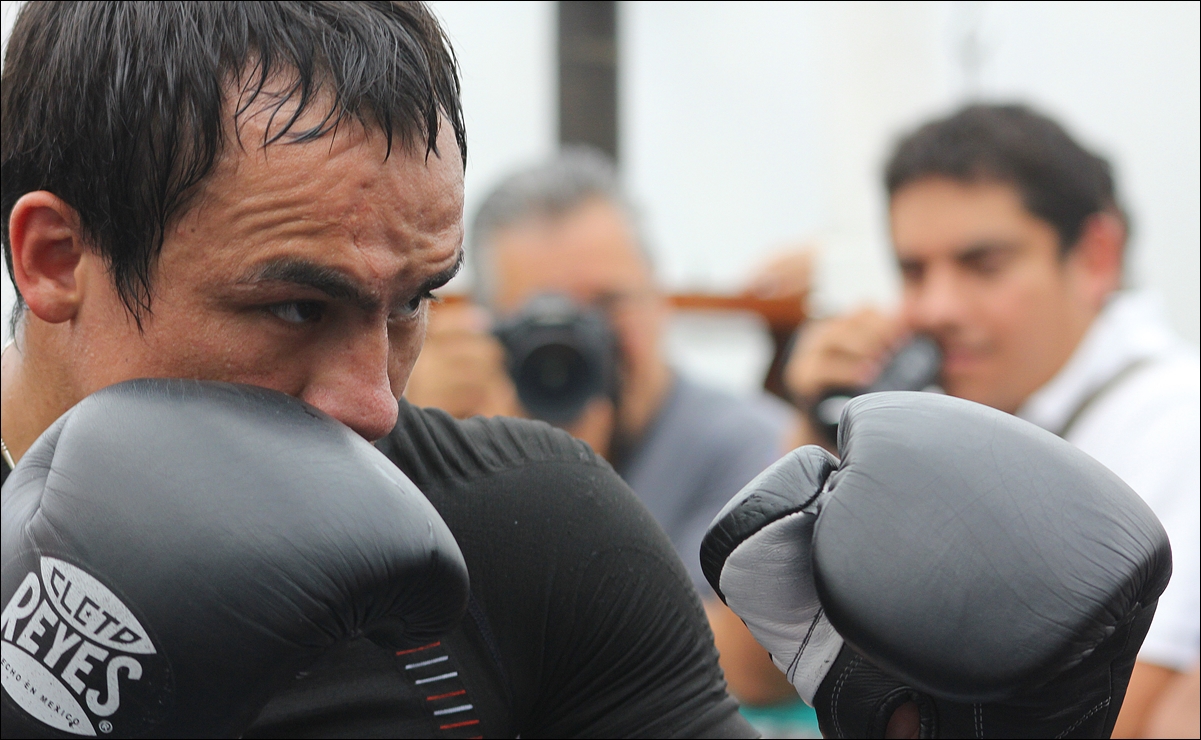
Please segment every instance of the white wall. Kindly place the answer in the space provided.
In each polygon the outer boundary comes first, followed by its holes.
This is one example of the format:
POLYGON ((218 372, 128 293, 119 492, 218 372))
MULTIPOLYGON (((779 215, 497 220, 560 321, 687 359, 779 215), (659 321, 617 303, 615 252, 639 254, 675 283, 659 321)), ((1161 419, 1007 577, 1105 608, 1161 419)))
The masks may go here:
POLYGON ((1088 145, 1112 158, 1135 225, 1131 259, 1133 283, 1163 292, 1177 328, 1195 343, 1199 334, 1199 204, 1201 200, 1198 3, 832 3, 828 4, 647 2, 622 4, 622 146, 627 183, 645 205, 649 232, 667 282, 678 287, 735 288, 756 260, 791 240, 814 240, 823 247, 817 307, 833 311, 865 300, 886 303, 895 298, 895 279, 887 247, 880 169, 894 138, 920 121, 971 99, 1026 101, 1055 116, 1088 145))
MULTIPOLYGON (((531 2, 437 1, 429 3, 444 24, 461 66, 463 104, 468 136, 468 163, 465 181, 465 213, 473 214, 490 189, 513 169, 550 156, 557 147, 557 96, 556 5, 549 0, 531 2)), ((456 290, 470 276, 467 270, 449 286, 456 290)))
MULTIPOLYGON (((664 279, 674 288, 734 289, 758 258, 793 240, 817 240, 823 247, 817 305, 830 311, 867 300, 888 303, 896 294, 887 245, 879 168, 898 133, 969 98, 1028 101, 1058 117, 1087 144, 1104 152, 1114 163, 1135 224, 1131 269, 1135 283, 1164 292, 1176 327, 1195 343, 1201 333, 1201 213, 1201 62, 1198 3, 1044 3, 938 2, 795 4, 626 2, 620 6, 622 163, 627 184, 642 202, 653 247, 664 279)), ((543 157, 556 146, 555 4, 543 3, 433 2, 434 11, 443 17, 462 64, 469 147, 467 207, 470 214, 487 188, 513 166, 543 157)), ((5 39, 17 2, 3 2, 5 39)), ((11 303, 11 286, 3 280, 5 318, 11 303)))
POLYGON ((932 8, 922 5, 780 4, 759 2, 687 4, 628 3, 622 6, 622 146, 627 184, 645 205, 651 239, 659 253, 664 278, 672 285, 734 291, 759 259, 795 240, 815 240, 823 246, 822 281, 824 302, 833 306, 891 296, 894 280, 886 258, 877 170, 887 140, 897 128, 943 102, 932 8))

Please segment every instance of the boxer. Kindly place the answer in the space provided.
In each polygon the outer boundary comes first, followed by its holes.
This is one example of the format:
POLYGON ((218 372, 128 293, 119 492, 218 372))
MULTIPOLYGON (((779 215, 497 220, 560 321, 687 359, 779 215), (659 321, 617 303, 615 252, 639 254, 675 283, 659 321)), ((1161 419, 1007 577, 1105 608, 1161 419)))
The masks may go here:
MULTIPOLYGON (((147 686, 165 680, 165 662, 89 641, 110 656, 76 664, 82 687, 63 677, 78 632, 55 611, 20 616, 34 597, 19 585, 44 573, 34 554, 4 572, 5 593, 16 593, 11 643, 60 679, 98 732, 125 733, 135 703, 106 718, 108 675, 159 724, 143 733, 257 737, 754 736, 726 689, 702 607, 669 540, 612 469, 586 446, 543 424, 507 419, 461 421, 399 401, 423 341, 430 293, 451 279, 461 262, 466 137, 454 54, 434 14, 417 2, 29 3, 16 18, 3 67, 1 233, 7 267, 20 295, 14 344, 3 352, 3 440, 17 465, 3 491, 26 484, 26 458, 41 459, 58 417, 72 413, 62 429, 111 437, 111 447, 88 446, 89 473, 70 467, 71 489, 54 495, 55 511, 83 500, 77 520, 38 532, 36 540, 4 538, 4 547, 46 555, 86 574, 90 589, 119 601, 169 667, 180 725, 147 686), (327 455, 262 420, 198 427, 203 404, 165 405, 181 426, 174 432, 161 415, 120 411, 112 395, 85 414, 69 410, 99 391, 136 378, 184 378, 254 385, 295 397, 373 442, 388 460, 356 452, 336 434, 327 455), (419 583, 394 566, 410 535, 406 513, 377 500, 402 473, 422 492, 455 538, 471 578, 465 617, 444 634, 404 646, 379 636, 380 625, 415 618, 387 601, 392 590, 419 583), (158 439, 195 443, 205 463, 165 452, 158 439), (314 494, 286 517, 290 486, 314 494), (260 652, 238 650, 257 629, 264 643, 260 652), (204 696, 230 699, 200 718, 204 696), (171 574, 183 574, 193 596, 172 585, 171 574), (212 482, 228 479, 228 490, 210 496, 212 482), (124 437, 144 417, 146 430, 124 437)), ((57 733, 39 718, 17 683, 2 695, 5 734, 57 733)))
POLYGON ((1171 552, 1164 529, 1146 504, 1112 472, 1063 440, 1013 416, 967 401, 933 394, 876 393, 853 400, 843 412, 838 441, 841 460, 815 445, 796 449, 746 487, 713 522, 701 549, 706 574, 716 591, 746 623, 806 701, 815 707, 825 737, 1108 737, 1114 725, 1137 654, 1171 572, 1171 552))

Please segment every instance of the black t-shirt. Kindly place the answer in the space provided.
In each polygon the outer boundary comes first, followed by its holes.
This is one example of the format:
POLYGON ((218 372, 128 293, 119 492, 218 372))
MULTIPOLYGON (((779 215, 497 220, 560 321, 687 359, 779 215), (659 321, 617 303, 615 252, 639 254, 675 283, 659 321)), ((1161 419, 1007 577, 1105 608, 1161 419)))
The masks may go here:
POLYGON ((618 476, 585 445, 543 423, 507 419, 457 421, 440 411, 415 408, 402 401, 398 425, 378 447, 412 479, 438 510, 457 539, 470 571, 472 599, 462 625, 438 642, 394 655, 361 638, 329 653, 271 701, 246 737, 349 737, 755 737, 727 693, 703 609, 667 537, 618 476))

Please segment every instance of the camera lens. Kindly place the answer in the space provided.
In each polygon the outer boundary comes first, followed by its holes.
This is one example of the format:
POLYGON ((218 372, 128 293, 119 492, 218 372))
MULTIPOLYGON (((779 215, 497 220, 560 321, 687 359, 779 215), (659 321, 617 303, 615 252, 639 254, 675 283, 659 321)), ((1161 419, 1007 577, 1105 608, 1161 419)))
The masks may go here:
POLYGON ((564 344, 549 344, 538 347, 529 353, 517 371, 516 383, 519 396, 532 414, 549 421, 562 422, 570 421, 581 413, 588 400, 602 390, 598 381, 582 354, 573 348, 564 344))
POLYGON ((544 294, 533 298, 519 314, 499 324, 494 331, 506 349, 509 371, 522 404, 531 415, 554 424, 567 424, 578 418, 592 398, 605 396, 614 397, 616 378, 616 341, 604 314, 597 310, 576 304, 564 295, 544 294))

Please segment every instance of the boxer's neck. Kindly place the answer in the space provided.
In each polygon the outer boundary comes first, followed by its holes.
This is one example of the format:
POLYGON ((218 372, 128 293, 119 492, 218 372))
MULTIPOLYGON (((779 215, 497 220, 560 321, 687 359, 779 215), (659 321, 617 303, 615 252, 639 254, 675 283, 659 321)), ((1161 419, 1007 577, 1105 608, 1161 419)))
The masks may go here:
POLYGON ((51 326, 32 326, 43 323, 27 315, 18 331, 18 339, 5 348, 0 365, 0 403, 4 411, 0 419, 0 433, 14 461, 18 461, 43 431, 79 400, 67 364, 55 357, 56 333, 51 326))

